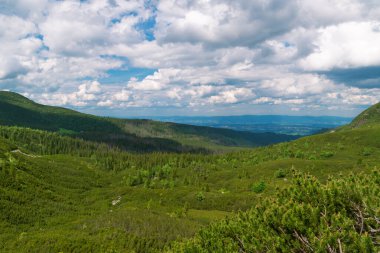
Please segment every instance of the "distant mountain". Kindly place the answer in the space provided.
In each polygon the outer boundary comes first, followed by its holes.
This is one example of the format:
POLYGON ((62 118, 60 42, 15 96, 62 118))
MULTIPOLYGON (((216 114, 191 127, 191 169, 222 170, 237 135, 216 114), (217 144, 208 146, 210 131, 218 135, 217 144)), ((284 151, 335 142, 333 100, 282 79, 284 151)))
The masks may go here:
POLYGON ((94 116, 63 108, 38 104, 16 93, 0 91, 0 125, 26 127, 30 128, 50 131, 81 138, 88 140, 107 143, 126 150, 142 152, 158 151, 173 152, 202 152, 209 149, 218 150, 224 149, 227 147, 253 147, 267 145, 292 140, 298 137, 285 135, 269 133, 253 133, 206 127, 193 126, 181 124, 158 122, 150 120, 128 120, 94 116))
POLYGON ((240 116, 220 116, 188 117, 179 116, 163 117, 150 117, 148 118, 162 121, 203 126, 207 126, 232 129, 241 131, 260 132, 271 132, 283 134, 300 135, 308 135, 321 132, 325 130, 335 128, 350 123, 352 118, 328 116, 297 116, 275 115, 242 115, 240 116))

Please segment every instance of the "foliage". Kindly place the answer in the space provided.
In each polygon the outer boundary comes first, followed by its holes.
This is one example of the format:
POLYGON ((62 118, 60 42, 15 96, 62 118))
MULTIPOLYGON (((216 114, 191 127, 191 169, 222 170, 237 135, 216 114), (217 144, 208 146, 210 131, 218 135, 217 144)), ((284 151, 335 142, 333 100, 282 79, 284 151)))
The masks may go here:
POLYGON ((261 193, 265 190, 266 186, 265 182, 263 181, 261 181, 257 183, 252 185, 251 190, 256 193, 261 193))
POLYGON ((298 173, 295 174, 291 187, 279 191, 275 199, 267 199, 248 212, 241 212, 234 217, 212 225, 200 231, 195 238, 186 242, 175 244, 170 251, 175 252, 378 252, 380 242, 380 173, 378 169, 369 175, 351 176, 343 179, 331 179, 325 184, 321 184, 315 177, 298 173))
POLYGON ((335 154, 333 152, 329 151, 322 151, 320 155, 321 155, 322 158, 329 158, 333 156, 335 154))
POLYGON ((278 178, 285 178, 286 177, 286 173, 285 170, 281 169, 277 170, 275 173, 275 177, 278 178))
POLYGON ((200 201, 204 201, 205 200, 205 196, 203 192, 198 192, 196 196, 197 200, 200 201))

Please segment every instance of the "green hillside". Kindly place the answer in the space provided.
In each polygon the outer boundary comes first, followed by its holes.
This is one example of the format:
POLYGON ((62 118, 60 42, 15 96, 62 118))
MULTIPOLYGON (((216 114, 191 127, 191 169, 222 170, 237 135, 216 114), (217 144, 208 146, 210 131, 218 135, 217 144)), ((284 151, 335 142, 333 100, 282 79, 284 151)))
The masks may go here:
POLYGON ((380 123, 369 128, 365 127, 321 134, 271 146, 222 154, 129 153, 105 144, 77 139, 57 133, 17 127, 0 127, 0 252, 160 252, 164 251, 185 252, 253 252, 257 251, 286 252, 335 252, 377 252, 380 235, 380 184, 378 168, 380 161, 380 123))
POLYGON ((206 127, 201 127, 144 120, 128 120, 100 117, 81 113, 68 109, 50 106, 40 105, 18 94, 4 91, 0 91, 0 125, 26 127, 56 132, 65 135, 83 138, 87 140, 107 143, 125 150, 143 152, 159 151, 178 152, 204 152, 208 149, 217 150, 231 149, 227 147, 253 147, 267 145, 292 140, 298 137, 268 133, 259 134, 253 133, 206 127))
POLYGON ((348 127, 353 128, 357 128, 367 126, 376 125, 380 124, 380 103, 377 104, 372 106, 366 110, 362 112, 359 116, 356 117, 348 127))

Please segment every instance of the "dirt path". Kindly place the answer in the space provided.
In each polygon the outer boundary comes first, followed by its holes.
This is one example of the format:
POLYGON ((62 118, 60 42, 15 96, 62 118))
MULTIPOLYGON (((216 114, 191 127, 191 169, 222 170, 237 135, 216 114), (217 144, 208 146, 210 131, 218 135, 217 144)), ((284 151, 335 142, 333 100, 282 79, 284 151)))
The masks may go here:
POLYGON ((27 154, 18 149, 14 150, 12 150, 11 153, 18 153, 23 155, 26 156, 33 158, 42 157, 40 156, 27 154))

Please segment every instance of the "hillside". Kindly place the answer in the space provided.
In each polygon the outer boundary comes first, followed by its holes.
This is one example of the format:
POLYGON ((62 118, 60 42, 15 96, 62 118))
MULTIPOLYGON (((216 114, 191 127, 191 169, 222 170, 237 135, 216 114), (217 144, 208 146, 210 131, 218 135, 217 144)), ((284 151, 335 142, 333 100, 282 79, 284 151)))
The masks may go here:
POLYGON ((68 109, 57 107, 41 105, 34 102, 16 93, 0 91, 0 125, 27 127, 56 132, 93 141, 104 142, 126 150, 142 152, 157 151, 182 152, 204 152, 208 149, 217 150, 222 150, 228 147, 253 147, 273 144, 280 142, 292 140, 297 138, 297 136, 292 136, 268 133, 253 133, 206 127, 193 126, 180 124, 166 123, 147 120, 129 120, 100 117, 81 113, 68 109))
POLYGON ((338 252, 340 246, 346 252, 377 252, 380 224, 375 220, 380 217, 378 172, 371 174, 380 165, 380 125, 372 127, 325 133, 271 146, 224 154, 169 154, 157 153, 135 154, 94 142, 81 140, 51 132, 15 127, 0 127, 0 230, 0 252, 160 252, 164 250, 184 252, 229 252, 254 251, 269 244, 274 251, 312 252, 310 248, 324 252, 330 248, 338 252), (365 220, 362 226, 360 212, 365 220), (273 227, 268 227, 264 224, 277 224, 273 227), (313 176, 304 176, 303 172, 313 176))
POLYGON ((348 125, 349 128, 358 128, 366 126, 377 125, 379 125, 380 123, 380 103, 379 103, 372 106, 360 114, 353 120, 351 124, 348 125))

